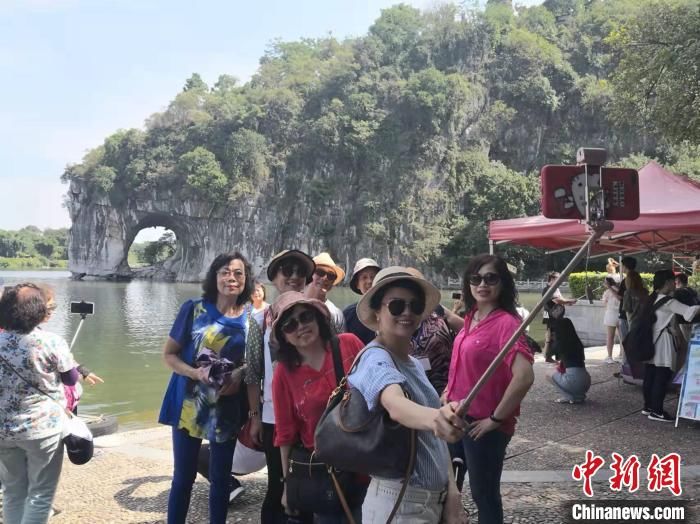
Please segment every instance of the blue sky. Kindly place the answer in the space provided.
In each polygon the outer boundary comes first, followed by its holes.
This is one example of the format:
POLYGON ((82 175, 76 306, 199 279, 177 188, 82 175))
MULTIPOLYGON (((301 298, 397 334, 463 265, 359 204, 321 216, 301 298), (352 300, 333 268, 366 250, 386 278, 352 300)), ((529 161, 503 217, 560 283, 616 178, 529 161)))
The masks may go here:
MULTIPOLYGON (((276 38, 288 40, 332 34, 339 38, 364 34, 383 9, 400 2, 396 0, 198 0, 0 0, 0 175, 0 229, 17 229, 30 224, 40 227, 69 227, 69 216, 60 203, 67 188, 59 179, 66 164, 80 161, 86 150, 101 144, 105 137, 119 128, 141 127, 148 116, 163 109, 193 72, 198 72, 211 85, 221 73, 231 74, 246 82, 254 71, 269 42, 276 38)), ((403 0, 423 10, 437 3, 433 0, 403 0)), ((537 4, 542 0, 520 0, 519 4, 537 4)))

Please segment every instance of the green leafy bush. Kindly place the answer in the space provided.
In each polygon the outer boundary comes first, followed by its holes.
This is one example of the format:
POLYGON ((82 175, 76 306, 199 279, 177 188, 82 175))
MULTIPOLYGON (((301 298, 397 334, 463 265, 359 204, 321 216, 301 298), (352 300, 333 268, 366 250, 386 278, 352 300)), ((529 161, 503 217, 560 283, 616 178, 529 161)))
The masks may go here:
MULTIPOLYGON (((605 278, 608 274, 605 272, 580 272, 576 273, 571 273, 568 278, 571 294, 575 299, 586 295, 586 285, 590 285, 593 290, 594 299, 598 300, 602 298, 604 291, 603 283, 605 278)), ((640 274, 645 285, 650 291, 652 290, 653 274, 649 273, 642 273, 640 274)))

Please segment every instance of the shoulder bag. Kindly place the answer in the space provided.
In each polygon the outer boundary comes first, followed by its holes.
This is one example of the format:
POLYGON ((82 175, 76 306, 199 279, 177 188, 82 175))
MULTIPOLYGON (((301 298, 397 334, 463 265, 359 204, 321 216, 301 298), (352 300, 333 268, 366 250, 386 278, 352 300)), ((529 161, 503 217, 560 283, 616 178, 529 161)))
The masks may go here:
MULTIPOLYGON (((347 377, 358 365, 363 355, 368 349, 377 348, 392 354, 381 346, 374 345, 366 348, 358 354, 350 370, 332 393, 327 406, 316 428, 315 435, 316 458, 320 461, 340 470, 393 479, 402 479, 403 484, 397 500, 391 512, 387 522, 392 520, 399 507, 415 465, 416 455, 416 430, 408 428, 392 420, 381 405, 373 411, 369 411, 366 401, 359 391, 351 386, 346 389, 347 377)), ((402 386, 405 396, 410 399, 408 391, 402 386)))

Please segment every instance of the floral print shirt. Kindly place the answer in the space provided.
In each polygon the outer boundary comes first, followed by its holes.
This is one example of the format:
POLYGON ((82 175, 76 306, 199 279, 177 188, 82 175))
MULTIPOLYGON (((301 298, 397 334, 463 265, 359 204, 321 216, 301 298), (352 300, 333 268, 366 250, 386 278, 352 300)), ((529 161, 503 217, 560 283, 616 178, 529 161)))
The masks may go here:
POLYGON ((18 441, 45 438, 62 431, 63 418, 61 405, 65 404, 64 390, 59 373, 70 371, 76 364, 65 340, 57 335, 37 328, 27 334, 5 331, 0 333, 0 405, 0 441, 18 441), (48 394, 56 403, 40 392, 36 388, 48 394))

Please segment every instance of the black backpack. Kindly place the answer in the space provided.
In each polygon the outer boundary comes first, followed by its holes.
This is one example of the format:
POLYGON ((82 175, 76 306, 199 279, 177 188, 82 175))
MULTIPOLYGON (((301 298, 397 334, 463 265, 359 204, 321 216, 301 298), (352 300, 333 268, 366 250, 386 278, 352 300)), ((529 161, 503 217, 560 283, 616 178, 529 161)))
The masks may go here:
POLYGON ((655 311, 673 298, 669 296, 665 296, 661 299, 655 302, 656 296, 655 292, 649 298, 647 302, 643 307, 635 324, 630 330, 623 341, 623 347, 627 358, 633 362, 644 362, 653 358, 655 354, 655 341, 653 335, 653 329, 656 318, 655 311))

